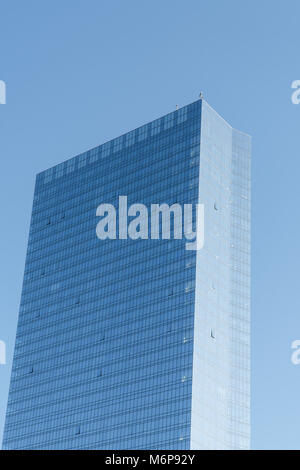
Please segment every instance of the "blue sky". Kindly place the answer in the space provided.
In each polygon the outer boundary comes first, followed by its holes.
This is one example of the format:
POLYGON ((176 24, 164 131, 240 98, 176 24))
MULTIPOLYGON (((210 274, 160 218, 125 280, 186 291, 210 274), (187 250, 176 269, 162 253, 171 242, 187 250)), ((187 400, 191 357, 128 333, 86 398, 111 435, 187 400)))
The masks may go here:
POLYGON ((202 90, 206 100, 233 126, 253 136, 252 194, 252 447, 258 449, 300 449, 298 430, 300 418, 299 394, 300 386, 300 367, 291 363, 291 342, 300 337, 299 258, 299 198, 300 144, 299 136, 300 106, 291 103, 291 82, 300 78, 299 61, 299 25, 300 5, 298 1, 273 2, 266 0, 242 2, 235 0, 185 0, 126 0, 9 1, 0 0, 0 79, 7 83, 7 105, 0 105, 0 189, 1 193, 0 340, 7 342, 8 364, 0 367, 0 442, 3 427, 30 217, 35 173, 175 109, 176 103, 180 106, 195 100, 202 90))

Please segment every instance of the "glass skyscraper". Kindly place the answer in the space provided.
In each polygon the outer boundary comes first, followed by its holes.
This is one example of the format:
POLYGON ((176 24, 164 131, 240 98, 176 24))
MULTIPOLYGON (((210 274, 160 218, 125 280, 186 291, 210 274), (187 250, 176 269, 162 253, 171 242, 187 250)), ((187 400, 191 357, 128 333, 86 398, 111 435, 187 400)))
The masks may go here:
POLYGON ((3 443, 5 449, 248 449, 250 440, 250 137, 233 129, 203 100, 199 100, 37 175, 23 285, 3 443), (127 196, 129 204, 204 204, 205 240, 201 251, 186 250, 186 239, 99 239, 96 235, 97 207, 104 202, 117 208, 120 195, 127 196))

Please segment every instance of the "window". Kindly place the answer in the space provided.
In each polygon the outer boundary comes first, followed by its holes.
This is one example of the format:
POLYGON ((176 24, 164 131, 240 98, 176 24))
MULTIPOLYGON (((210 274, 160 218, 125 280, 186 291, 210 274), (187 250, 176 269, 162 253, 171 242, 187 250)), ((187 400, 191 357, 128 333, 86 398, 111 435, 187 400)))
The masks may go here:
POLYGON ((138 141, 142 141, 142 140, 146 139, 147 135, 147 125, 144 126, 140 128, 139 127, 138 134, 138 141))
POLYGON ((187 120, 187 107, 183 107, 185 108, 182 108, 177 111, 178 113, 177 123, 179 124, 187 120))
POLYGON ((63 177, 64 169, 64 163, 61 164, 57 166, 56 165, 56 170, 55 177, 56 179, 61 177, 62 175, 63 177))
POLYGON ((135 131, 133 131, 129 132, 126 136, 125 141, 125 146, 128 147, 134 144, 135 138, 135 131))
POLYGON ((151 136, 155 135, 159 133, 161 129, 161 119, 159 119, 157 120, 153 122, 152 121, 151 128, 151 136))
POLYGON ((123 141, 123 136, 122 136, 118 138, 113 141, 114 148, 114 152, 118 151, 122 149, 123 141))
POLYGON ((192 179, 189 183, 189 188, 191 189, 195 187, 197 187, 198 183, 198 178, 196 178, 192 179))
POLYGON ((105 143, 102 147, 102 156, 103 158, 108 156, 110 153, 111 142, 109 142, 105 143))
POLYGON ((84 167, 86 165, 87 161, 87 154, 85 153, 80 155, 79 154, 78 164, 78 168, 84 167))
POLYGON ((98 148, 95 148, 89 151, 89 162, 92 163, 98 160, 98 148))
POLYGON ((211 330, 211 338, 214 339, 215 339, 215 334, 214 330, 211 330))
POLYGON ((71 158, 73 159, 68 160, 66 164, 66 172, 67 174, 72 172, 73 170, 74 172, 75 166, 75 160, 76 162, 75 158, 71 158))
POLYGON ((186 260, 186 267, 187 269, 192 267, 195 266, 195 257, 193 257, 186 260))
POLYGON ((44 177, 44 184, 50 182, 52 180, 53 168, 51 168, 46 171, 45 170, 44 177))
POLYGON ((193 290, 194 290, 195 286, 195 281, 190 281, 186 283, 185 286, 185 292, 187 293, 193 290))
POLYGON ((168 288, 168 296, 172 296, 174 292, 174 291, 173 287, 169 287, 171 288, 168 288))
POLYGON ((77 426, 75 430, 75 435, 79 435, 81 432, 80 426, 77 426))
POLYGON ((60 285, 60 283, 57 283, 53 284, 50 288, 51 292, 53 292, 59 289, 60 285))
POLYGON ((164 128, 165 130, 170 128, 173 127, 174 123, 174 113, 172 113, 170 114, 165 117, 164 124, 164 128))

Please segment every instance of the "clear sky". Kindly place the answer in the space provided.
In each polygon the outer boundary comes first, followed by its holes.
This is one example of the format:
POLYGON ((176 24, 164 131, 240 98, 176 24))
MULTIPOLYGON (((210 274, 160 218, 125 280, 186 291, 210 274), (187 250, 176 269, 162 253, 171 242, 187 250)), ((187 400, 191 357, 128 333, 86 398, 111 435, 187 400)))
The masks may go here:
POLYGON ((0 78, 7 83, 7 105, 0 105, 0 155, 1 161, 0 184, 1 225, 0 304, 0 339, 6 342, 8 351, 7 366, 0 366, 0 443, 4 419, 29 225, 35 174, 40 171, 168 112, 197 99, 201 90, 207 102, 233 126, 253 136, 252 192, 252 447, 258 449, 300 449, 299 421, 300 366, 291 364, 291 342, 300 338, 299 256, 299 231, 300 113, 300 107, 291 103, 291 82, 300 78, 299 59, 299 29, 300 5, 299 1, 181 0, 50 0, 0 1, 0 78))

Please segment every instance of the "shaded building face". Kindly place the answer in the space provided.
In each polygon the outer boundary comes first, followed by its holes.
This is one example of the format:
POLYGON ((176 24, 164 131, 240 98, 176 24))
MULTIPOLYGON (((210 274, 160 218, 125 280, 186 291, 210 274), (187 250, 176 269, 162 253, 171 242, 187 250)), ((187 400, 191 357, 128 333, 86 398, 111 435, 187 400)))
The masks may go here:
MULTIPOLYGON (((249 448, 249 363, 250 183, 250 137, 234 130, 203 101, 191 104, 39 174, 36 183, 3 445, 7 449, 144 449, 249 448), (150 210, 151 205, 204 205, 204 245, 198 250, 186 249, 187 239, 174 236, 178 231, 174 217, 170 217, 170 237, 164 237, 160 230, 156 239, 139 236, 138 222, 135 228, 136 237, 98 237, 96 231, 99 221, 98 206, 106 203, 118 209, 120 196, 126 196, 128 206, 139 203, 150 210)), ((123 214, 118 213, 115 231, 126 230, 134 217, 127 213, 128 225, 122 224, 123 214)))

